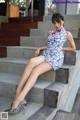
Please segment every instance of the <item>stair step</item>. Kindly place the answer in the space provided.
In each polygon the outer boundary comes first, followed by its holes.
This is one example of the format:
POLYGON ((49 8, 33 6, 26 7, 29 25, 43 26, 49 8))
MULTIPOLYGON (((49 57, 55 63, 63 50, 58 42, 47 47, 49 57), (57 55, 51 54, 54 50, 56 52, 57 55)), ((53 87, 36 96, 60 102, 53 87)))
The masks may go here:
POLYGON ((69 71, 72 69, 74 69, 75 65, 63 65, 60 69, 56 70, 55 80, 56 82, 60 82, 66 84, 68 83, 69 77, 69 71))
POLYGON ((76 52, 69 51, 65 51, 64 54, 65 58, 64 56, 64 64, 73 65, 75 65, 76 61, 76 52))
MULTIPOLYGON (((22 74, 25 68, 27 63, 28 63, 28 59, 15 58, 11 58, 7 57, 8 58, 1 58, 0 61, 0 72, 4 72, 8 73, 9 72, 15 74, 20 74, 18 75, 22 74)), ((39 76, 39 77, 41 80, 45 80, 54 81, 55 77, 55 72, 56 72, 56 81, 57 81, 61 82, 59 81, 66 83, 68 82, 69 70, 70 68, 74 68, 74 65, 63 65, 61 68, 56 71, 52 71, 54 70, 53 69, 39 76), (59 79, 60 78, 62 79, 59 79)))
POLYGON ((80 28, 80 23, 79 25, 80 21, 80 20, 67 20, 66 22, 65 20, 65 25, 63 25, 67 28, 80 28))
POLYGON ((24 58, 31 59, 29 58, 34 57, 35 50, 39 47, 31 47, 25 46, 27 47, 23 46, 18 46, 20 47, 15 46, 13 47, 7 47, 7 57, 13 57, 20 58, 24 58))
MULTIPOLYGON (((34 36, 26 37, 20 37, 20 45, 25 46, 29 46, 27 45, 34 47, 32 46, 37 47, 45 46, 47 41, 47 37, 43 36, 45 37, 41 36, 43 37, 39 36, 35 36, 36 35, 36 31, 34 35, 34 36)), ((80 48, 80 47, 79 44, 80 46, 80 42, 79 38, 74 38, 74 40, 77 50, 79 50, 80 48)), ((70 47, 70 45, 68 41, 69 40, 67 40, 64 45, 64 47, 67 46, 65 47, 70 47)))
POLYGON ((3 57, 7 57, 7 48, 5 47, 0 47, 0 58, 3 57))
POLYGON ((44 89, 44 105, 47 105, 45 106, 56 108, 57 106, 57 104, 59 100, 60 94, 62 91, 65 85, 65 84, 57 82, 54 82, 54 83, 50 85, 44 89))
POLYGON ((35 113, 30 117, 26 120, 46 120, 47 118, 54 110, 53 108, 45 106, 42 107, 35 113))
MULTIPOLYGON (((64 17, 65 21, 73 19, 71 20, 80 20, 80 15, 76 14, 77 15, 64 15, 64 17)), ((49 16, 43 16, 43 21, 50 21, 52 17, 52 15, 47 15, 49 16)))
MULTIPOLYGON (((53 28, 49 25, 43 24, 45 23, 40 22, 41 23, 37 23, 41 25, 38 25, 38 30, 36 29, 31 29, 30 34, 30 36, 36 36, 34 37, 39 36, 47 37, 49 31, 55 29, 53 28), (46 28, 45 29, 45 27, 46 27, 46 28)), ((80 32, 79 28, 71 28, 73 29, 69 28, 66 28, 67 31, 70 31, 73 36, 73 38, 79 38, 80 36, 80 32)))
POLYGON ((79 38, 75 38, 74 40, 76 45, 76 49, 79 50, 80 50, 80 39, 79 38))
POLYGON ((36 28, 38 27, 38 24, 36 23, 17 23, 19 24, 15 23, 2 23, 1 25, 1 29, 24 29, 22 28, 30 29, 33 28, 31 29, 36 28))
POLYGON ((48 38, 44 37, 39 36, 41 37, 37 36, 32 36, 28 37, 20 37, 20 45, 23 46, 30 46, 34 47, 32 46, 36 47, 40 47, 45 45, 46 43, 46 39, 48 38))
MULTIPOLYGON (((0 95, 3 96, 12 98, 16 95, 15 94, 17 87, 18 84, 21 79, 21 76, 16 74, 6 73, 0 73, 0 95)), ((37 103, 39 103, 43 104, 44 100, 44 88, 45 88, 51 84, 51 82, 49 81, 43 81, 38 79, 36 83, 35 84, 26 97, 27 100, 30 101, 37 103)))
MULTIPOLYGON (((73 19, 65 21, 64 27, 67 29, 76 28, 80 28, 80 23, 79 25, 80 21, 80 20, 71 20, 73 19)), ((53 26, 51 19, 48 21, 38 22, 38 27, 42 29, 42 25, 44 28, 48 28, 48 30, 54 27, 53 26)))
POLYGON ((80 111, 80 88, 79 88, 76 96, 72 110, 72 112, 79 113, 80 111))
POLYGON ((64 15, 65 20, 72 20, 70 19, 75 20, 80 20, 80 15, 76 14, 72 15, 64 15))
POLYGON ((3 37, 16 37, 25 36, 29 36, 30 34, 30 30, 29 29, 25 29, 19 30, 18 29, 16 30, 12 29, 14 30, 5 30, 7 31, 3 30, 0 30, 0 38, 3 37))
POLYGON ((30 36, 33 37, 37 37, 35 36, 40 37, 46 37, 48 32, 49 31, 45 32, 44 30, 34 29, 30 29, 30 36))
MULTIPOLYGON (((35 113, 42 107, 42 104, 32 103, 33 102, 28 102, 27 106, 25 107, 23 106, 21 110, 20 110, 18 114, 14 115, 8 115, 8 120, 19 120, 17 119, 22 120, 26 120, 35 113)), ((9 108, 11 103, 13 99, 12 98, 4 97, 0 96, 0 112, 3 112, 4 110, 9 108)))
POLYGON ((74 39, 75 38, 79 38, 80 36, 80 32, 79 28, 73 28, 75 29, 69 28, 71 29, 67 29, 67 31, 70 31, 74 39))
MULTIPOLYGON (((25 23, 30 23, 32 18, 31 16, 26 16, 28 17, 19 17, 13 18, 9 18, 9 23, 15 23, 13 22, 18 23, 24 22, 25 23)), ((43 20, 43 16, 33 16, 33 22, 43 21, 41 20, 43 20)))
POLYGON ((52 17, 52 15, 47 15, 49 16, 43 16, 43 21, 50 21, 52 17))
MULTIPOLYGON (((80 21, 78 20, 79 21, 73 20, 69 21, 66 21, 65 24, 65 28, 66 30, 71 32, 74 38, 78 38, 78 34, 80 37, 79 32, 80 34, 79 29, 79 25, 80 21)), ((38 22, 38 28, 43 34, 44 35, 48 36, 47 35, 47 34, 49 31, 54 29, 53 25, 51 21, 45 21, 47 22, 42 21, 44 22, 38 22)), ((33 28, 33 33, 35 32, 36 34, 36 32, 33 28)), ((32 35, 33 35, 34 34, 32 34, 32 35)))
POLYGON ((78 120, 80 119, 76 119, 75 114, 76 113, 70 113, 65 111, 59 110, 56 114, 54 118, 52 119, 55 120, 78 120))
MULTIPOLYGON (((22 75, 28 61, 28 59, 12 58, 6 57, 8 58, 1 58, 0 61, 0 72, 11 73, 15 74, 22 75)), ((53 82, 55 78, 55 71, 51 70, 39 76, 39 79, 42 80, 52 81, 53 82)))
MULTIPOLYGON (((27 47, 23 46, 17 47, 13 46, 15 47, 7 47, 7 57, 12 57, 21 58, 25 58, 29 59, 35 56, 35 54, 34 56, 35 50, 39 47, 31 47, 25 46, 27 47)), ((65 51, 64 54, 65 58, 64 56, 64 64, 73 65, 75 65, 76 61, 76 52, 65 51)))
POLYGON ((4 38, 0 38, 0 46, 19 46, 20 44, 20 38, 18 36, 17 38, 15 37, 13 38, 14 37, 9 38, 11 37, 4 37, 6 38, 2 37, 4 38))

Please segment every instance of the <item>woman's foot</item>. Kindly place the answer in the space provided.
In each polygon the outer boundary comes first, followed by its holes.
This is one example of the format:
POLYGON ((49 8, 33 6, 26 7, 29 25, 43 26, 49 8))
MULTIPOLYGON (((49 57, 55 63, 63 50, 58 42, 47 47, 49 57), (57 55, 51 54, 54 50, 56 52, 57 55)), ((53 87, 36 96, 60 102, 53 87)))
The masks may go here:
POLYGON ((23 100, 19 103, 17 107, 14 107, 13 103, 11 104, 10 109, 5 110, 5 112, 8 112, 10 114, 15 114, 19 112, 22 106, 27 104, 27 101, 25 99, 23 100))

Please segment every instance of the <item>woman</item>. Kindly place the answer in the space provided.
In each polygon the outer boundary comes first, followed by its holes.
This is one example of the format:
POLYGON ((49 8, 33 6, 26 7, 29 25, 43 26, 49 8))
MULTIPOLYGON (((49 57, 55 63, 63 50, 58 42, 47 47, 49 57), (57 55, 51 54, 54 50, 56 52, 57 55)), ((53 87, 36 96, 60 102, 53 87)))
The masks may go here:
POLYGON ((11 114, 16 113, 21 109, 22 105, 26 104, 25 97, 28 93, 35 83, 39 75, 40 75, 52 69, 55 70, 59 69, 62 65, 63 64, 64 56, 63 52, 64 50, 69 51, 75 51, 76 49, 76 47, 71 33, 66 31, 64 27, 64 18, 61 14, 57 13, 56 13, 54 14, 53 14, 52 18, 52 22, 56 30, 54 31, 49 31, 49 34, 47 40, 47 45, 43 47, 38 48, 35 52, 35 57, 30 59, 25 69, 24 73, 20 82, 16 91, 15 99, 14 100, 11 105, 10 109, 9 109, 5 111, 11 114), (68 47, 63 47, 64 44, 66 40, 68 40, 71 46, 72 47, 66 48, 68 47), (43 50, 42 54, 40 54, 40 51, 43 50))

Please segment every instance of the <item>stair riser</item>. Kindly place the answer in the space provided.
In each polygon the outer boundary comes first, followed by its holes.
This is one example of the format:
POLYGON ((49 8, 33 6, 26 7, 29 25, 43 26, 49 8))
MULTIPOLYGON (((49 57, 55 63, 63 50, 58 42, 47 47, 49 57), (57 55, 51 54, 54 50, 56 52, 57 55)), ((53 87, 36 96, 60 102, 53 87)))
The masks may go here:
POLYGON ((32 46, 36 47, 40 47, 45 45, 46 43, 46 38, 42 37, 44 38, 41 38, 37 37, 39 38, 35 37, 37 38, 33 37, 28 38, 30 37, 21 37, 20 40, 20 45, 23 46, 30 46, 34 47, 32 46))
MULTIPOLYGON (((46 37, 40 38, 42 37, 35 37, 37 38, 33 37, 28 38, 30 37, 21 37, 20 40, 20 45, 23 46, 30 46, 34 47, 32 46, 37 47, 45 46, 47 41, 47 38, 46 37)), ((68 41, 66 41, 64 46, 66 46, 70 47, 70 45, 68 41)), ((78 44, 79 40, 76 44, 76 41, 75 44, 79 46, 80 44, 78 44)))
MULTIPOLYGON (((19 64, 15 63, 1 62, 0 63, 0 72, 10 73, 22 75, 26 66, 27 63, 26 61, 26 64, 20 63, 21 64, 17 63, 19 64)), ((52 69, 51 71, 47 72, 44 74, 40 76, 39 75, 39 79, 43 80, 52 81, 53 82, 55 78, 55 73, 52 69)))
MULTIPOLYGON (((33 57, 35 57, 35 55, 34 55, 37 48, 33 49, 35 48, 31 49, 27 48, 20 48, 16 47, 18 48, 15 47, 11 48, 13 47, 8 47, 7 50, 7 56, 10 57, 22 58, 26 58, 29 59, 33 57)), ((75 65, 76 61, 76 52, 69 52, 71 51, 67 52, 68 51, 64 52, 65 57, 64 58, 64 64, 73 65, 75 65)))
POLYGON ((9 97, 14 98, 16 91, 17 85, 8 84, 3 82, 2 84, 0 81, 0 95, 7 97, 9 97), (3 90, 3 88, 4 88, 4 89, 3 90))
POLYGON ((80 40, 76 40, 75 38, 74 42, 75 41, 77 51, 78 50, 80 50, 80 40))
POLYGON ((30 101, 37 103, 42 103, 43 105, 44 101, 44 89, 40 89, 40 88, 33 87, 31 90, 30 95, 30 101))
MULTIPOLYGON (((80 40, 74 39, 75 44, 76 46, 76 50, 80 50, 80 40)), ((66 41, 64 45, 66 47, 70 47, 70 45, 68 41, 66 41)))
POLYGON ((64 60, 64 64, 73 65, 77 64, 76 63, 76 55, 77 57, 76 52, 73 52, 67 51, 65 52, 64 53, 64 57, 65 55, 64 60))
POLYGON ((5 47, 0 47, 0 58, 3 57, 7 57, 7 48, 5 47))
POLYGON ((30 29, 33 28, 31 29, 37 28, 37 23, 28 23, 30 24, 24 23, 18 24, 14 23, 16 24, 6 23, 8 24, 3 23, 2 25, 1 23, 1 28, 2 30, 6 29, 10 30, 8 29, 24 29, 22 28, 30 29))
MULTIPOLYGON (((35 103, 39 103, 40 105, 40 103, 43 104, 44 98, 44 89, 38 89, 40 88, 33 87, 31 91, 30 91, 26 97, 27 100, 35 103)), ((14 98, 16 93, 16 90, 18 85, 10 84, 4 83, 0 83, 0 95, 6 97, 14 98), (3 88, 4 88, 4 89, 3 90, 3 88)))
POLYGON ((54 27, 52 23, 50 22, 38 22, 38 29, 42 32, 45 37, 49 35, 48 34, 49 31, 54 29, 54 27))
POLYGON ((56 108, 57 106, 58 101, 59 103, 60 94, 61 94, 63 89, 65 85, 65 84, 57 82, 55 82, 53 83, 44 89, 44 105, 47 105, 45 106, 56 108))
MULTIPOLYGON (((75 28, 79 28, 80 26, 79 22, 80 24, 80 20, 68 20, 70 21, 65 21, 65 25, 64 23, 66 29, 70 28, 69 29, 75 28)), ((42 29, 43 26, 44 30, 46 27, 49 31, 49 29, 53 29, 54 28, 53 25, 52 21, 48 21, 44 22, 38 22, 38 28, 41 29, 42 29)))
POLYGON ((64 84, 68 83, 69 75, 69 69, 68 69, 61 68, 56 71, 56 76, 55 81, 57 82, 66 83, 64 84))
POLYGON ((12 38, 16 37, 25 36, 29 36, 29 32, 21 32, 23 33, 19 32, 21 33, 17 32, 12 33, 14 32, 7 32, 3 33, 5 32, 0 32, 0 38, 3 37, 12 37, 10 38, 14 37, 12 38))
POLYGON ((52 14, 51 16, 47 15, 49 16, 44 16, 43 19, 44 23, 46 21, 50 21, 52 17, 52 14))
POLYGON ((68 28, 79 28, 80 26, 80 20, 73 20, 69 21, 66 21, 65 23, 65 27, 68 28))
POLYGON ((80 36, 80 32, 78 28, 74 29, 70 30, 72 29, 67 29, 67 31, 70 31, 74 39, 75 38, 79 38, 80 36))
MULTIPOLYGON (((17 23, 15 22, 19 23, 23 22, 28 23, 30 23, 32 18, 30 17, 32 16, 28 16, 28 17, 15 18, 9 18, 9 22, 12 23, 14 22, 17 23)), ((43 17, 41 16, 37 16, 33 17, 33 19, 34 22, 42 21, 43 19, 43 17)))
POLYGON ((44 99, 45 97, 44 101, 44 105, 47 105, 45 106, 56 108, 57 106, 58 96, 58 92, 50 90, 45 89, 44 94, 44 99))
MULTIPOLYGON (((80 16, 78 15, 66 15, 68 16, 64 15, 64 17, 65 21, 73 19, 71 20, 80 20, 80 16)), ((52 17, 52 15, 50 16, 45 16, 43 17, 43 21, 50 21, 52 17)))
POLYGON ((20 38, 19 37, 17 38, 6 38, 2 37, 4 38, 0 38, 0 46, 19 46, 20 44, 20 38))
POLYGON ((34 57, 34 54, 36 49, 34 50, 35 49, 30 49, 20 48, 22 49, 16 48, 9 48, 8 46, 7 51, 7 56, 10 57, 23 58, 31 59, 29 58, 34 57))
POLYGON ((47 34, 47 32, 43 30, 41 31, 38 29, 32 29, 30 30, 30 34, 31 38, 33 35, 34 37, 38 36, 45 37, 47 34))
POLYGON ((65 20, 65 21, 73 19, 71 20, 80 20, 80 16, 78 15, 66 15, 64 16, 65 20))
MULTIPOLYGON (((35 36, 36 37, 36 36, 43 36, 43 37, 46 37, 48 35, 48 33, 50 30, 55 29, 51 27, 49 28, 49 26, 48 25, 46 26, 43 24, 43 25, 40 25, 40 28, 37 31, 36 29, 32 29, 32 30, 30 30, 30 36, 35 36), (46 27, 46 28, 45 28, 46 27), (40 30, 39 30, 40 29, 40 30)), ((78 33, 78 30, 77 29, 76 30, 75 29, 74 30, 71 30, 66 28, 67 31, 70 31, 72 34, 73 35, 73 38, 78 38, 80 35, 79 34, 80 32, 78 33), (79 36, 78 36, 79 35, 79 36)))

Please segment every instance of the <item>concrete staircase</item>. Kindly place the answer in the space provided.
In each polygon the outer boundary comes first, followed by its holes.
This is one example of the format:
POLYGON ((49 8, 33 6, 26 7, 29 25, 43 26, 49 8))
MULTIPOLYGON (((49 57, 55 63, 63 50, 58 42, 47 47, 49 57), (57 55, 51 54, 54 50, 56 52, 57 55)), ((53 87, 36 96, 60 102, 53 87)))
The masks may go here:
MULTIPOLYGON (((63 53, 65 54, 64 64, 63 65, 59 70, 55 71, 52 70, 40 76, 39 77, 36 83, 30 91, 26 97, 26 98, 28 102, 27 106, 22 108, 22 110, 16 115, 9 115, 9 120, 13 120, 17 119, 24 120, 52 120, 56 113, 59 109, 66 111, 71 112, 74 102, 79 86, 80 85, 79 78, 80 60, 80 54, 79 50, 75 52, 67 52, 63 53)), ((26 30, 28 26, 28 28, 30 31, 30 36, 25 37, 21 35, 20 40, 17 36, 17 39, 19 39, 19 43, 18 46, 14 46, 14 44, 11 44, 11 46, 6 45, 6 41, 5 44, 5 48, 4 54, 6 51, 6 58, 4 55, 4 58, 0 58, 0 112, 4 111, 4 109, 6 109, 9 107, 12 100, 15 94, 16 89, 23 72, 27 63, 30 58, 34 57, 34 51, 38 48, 36 47, 44 46, 46 43, 46 32, 50 29, 52 28, 50 20, 49 22, 45 16, 44 15, 43 22, 34 23, 37 24, 37 28, 35 29, 31 29, 32 23, 31 23, 24 24, 27 25, 26 30)), ((24 27, 23 23, 14 23, 13 23, 11 27, 11 23, 7 23, 9 24, 4 24, 2 25, 2 29, 3 31, 7 29, 7 30, 12 30, 14 25, 14 30, 15 28, 19 29, 23 27, 24 28, 24 27), (7 28, 8 25, 8 29, 7 28)), ((76 29, 70 28, 76 36, 75 38, 78 38, 78 42, 79 40, 79 30, 77 27, 76 29)), ((69 23, 72 22, 70 19, 69 23)), ((14 41, 14 38, 11 38, 11 40, 13 39, 14 41)), ((5 32, 5 36, 7 35, 5 32)), ((68 43, 64 44, 67 45, 67 44, 68 43)), ((3 47, 3 46, 1 47, 2 49, 3 47)))
POLYGON ((73 112, 80 114, 80 88, 79 88, 77 93, 75 101, 73 106, 72 111, 73 112))

